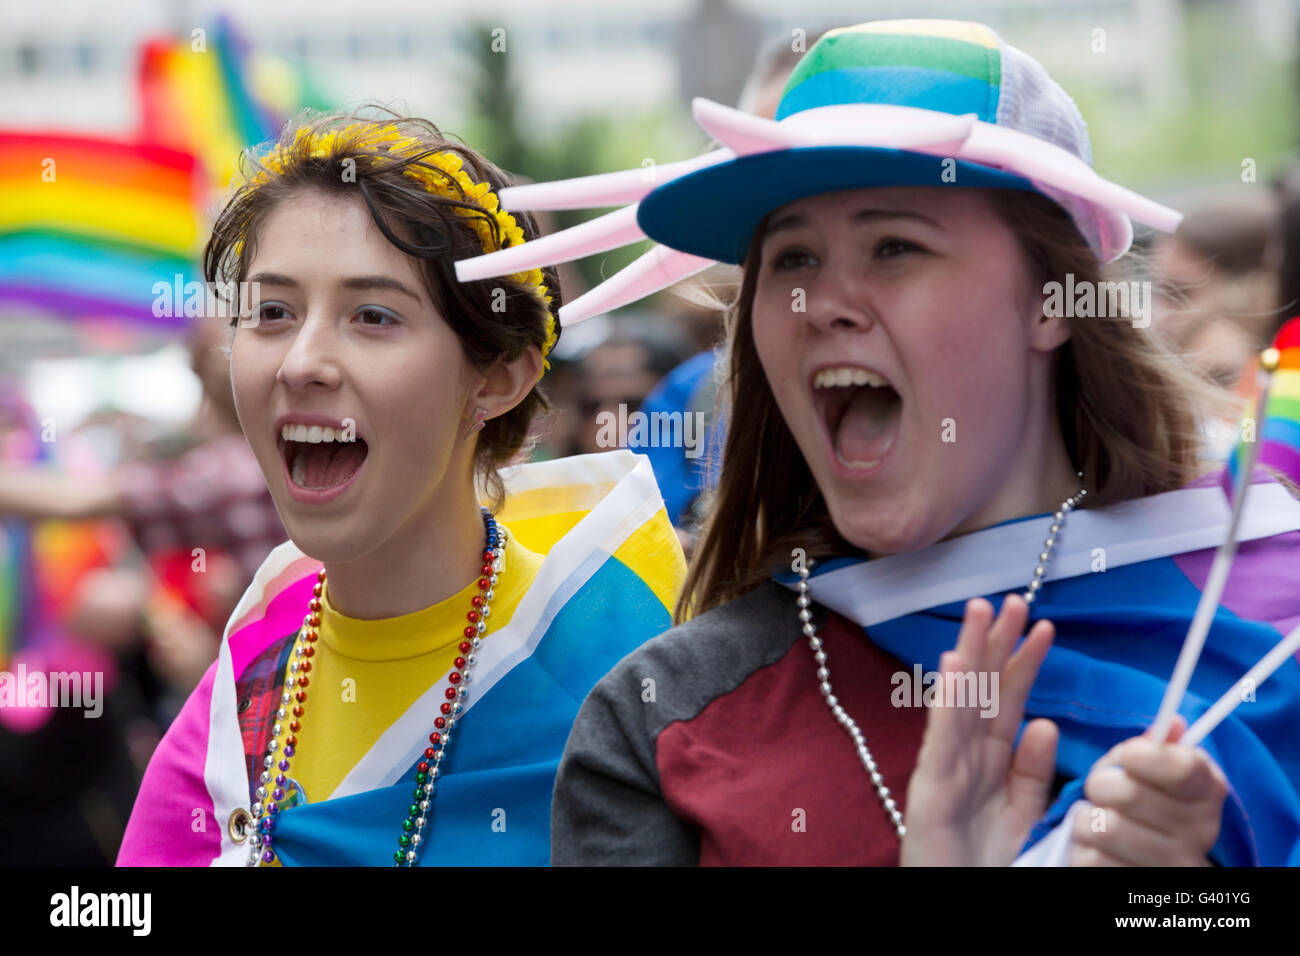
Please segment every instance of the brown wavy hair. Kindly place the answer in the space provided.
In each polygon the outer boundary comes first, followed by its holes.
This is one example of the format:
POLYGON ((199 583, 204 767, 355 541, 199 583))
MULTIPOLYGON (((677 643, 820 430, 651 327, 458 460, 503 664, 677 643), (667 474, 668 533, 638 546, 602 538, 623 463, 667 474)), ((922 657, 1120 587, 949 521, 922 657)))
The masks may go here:
MULTIPOLYGON (((727 425, 719 477, 675 613, 677 623, 749 592, 788 564, 793 547, 802 547, 810 558, 863 553, 837 533, 818 486, 777 405, 755 348, 751 320, 766 219, 750 243, 738 297, 726 314, 727 361, 719 400, 727 425)), ((1223 409, 1228 400, 1205 383, 1146 330, 1128 322, 1069 317, 1070 339, 1056 351, 1056 408, 1066 448, 1089 489, 1086 504, 1100 506, 1180 488, 1204 471, 1198 413, 1208 408, 1223 409)), ((1062 208, 1039 193, 990 189, 986 194, 995 214, 1015 233, 1036 289, 1073 273, 1075 284, 1103 281, 1103 267, 1062 208)))
MULTIPOLYGON (((243 281, 257 246, 259 226, 281 202, 306 190, 362 201, 386 240, 418 261, 418 270, 438 312, 456 334, 468 361, 478 370, 518 358, 529 346, 545 347, 548 317, 562 304, 558 277, 553 269, 542 270, 551 301, 549 308, 531 288, 504 277, 461 283, 455 277, 453 262, 485 252, 474 226, 475 218, 489 225, 495 250, 512 245, 489 210, 431 163, 421 161, 434 152, 458 155, 464 173, 475 183, 488 183, 495 194, 514 180, 472 148, 447 136, 428 120, 401 116, 373 104, 353 113, 319 113, 308 110, 284 126, 272 148, 288 161, 269 165, 262 162, 266 147, 244 151, 239 160, 238 185, 217 217, 202 257, 205 280, 221 289, 243 281), (392 155, 369 134, 381 127, 395 127, 402 137, 415 139, 420 149, 392 155), (445 179, 454 195, 435 194, 402 170, 413 164, 445 179)), ((477 437, 475 469, 495 508, 500 507, 505 492, 497 470, 526 449, 536 420, 549 406, 542 389, 534 388, 515 408, 487 422, 477 437)), ((513 215, 527 242, 539 233, 529 214, 516 211, 513 215)), ((232 328, 240 317, 232 313, 232 328)))

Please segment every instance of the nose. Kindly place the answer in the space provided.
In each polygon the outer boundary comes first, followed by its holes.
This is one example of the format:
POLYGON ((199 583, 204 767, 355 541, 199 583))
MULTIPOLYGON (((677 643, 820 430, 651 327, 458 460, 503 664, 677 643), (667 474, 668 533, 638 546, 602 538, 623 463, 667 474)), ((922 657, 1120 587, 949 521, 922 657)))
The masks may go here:
POLYGON ((276 379, 291 390, 302 390, 316 384, 330 389, 337 388, 341 381, 341 372, 338 360, 341 346, 337 334, 327 316, 309 313, 299 325, 277 372, 276 379))
POLYGON ((868 332, 874 324, 865 279, 857 273, 848 255, 831 256, 831 260, 818 269, 814 278, 806 287, 806 299, 805 308, 807 321, 822 333, 848 332, 868 332))

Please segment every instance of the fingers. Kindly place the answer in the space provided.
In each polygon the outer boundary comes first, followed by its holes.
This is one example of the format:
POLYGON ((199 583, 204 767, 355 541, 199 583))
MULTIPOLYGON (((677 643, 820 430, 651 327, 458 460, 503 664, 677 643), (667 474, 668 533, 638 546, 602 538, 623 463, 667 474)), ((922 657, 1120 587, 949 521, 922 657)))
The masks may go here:
POLYGON ((1118 755, 1121 749, 1127 742, 1127 740, 1115 745, 1096 760, 1090 769, 1089 774, 1094 773, 1105 767, 1119 766, 1119 759, 1118 755))
POLYGON ((1067 861, 1069 866, 1103 867, 1140 866, 1143 860, 1154 860, 1160 857, 1160 848, 1149 836, 1134 833, 1132 826, 1121 826, 1119 816, 1085 802, 1075 813, 1067 861), (1127 848, 1120 837, 1139 840, 1142 848, 1136 852, 1127 848))
POLYGON ((971 741, 978 730, 978 708, 970 706, 955 706, 955 701, 946 699, 946 688, 952 684, 944 675, 963 672, 967 667, 957 652, 946 652, 940 657, 939 670, 940 675, 936 705, 931 708, 927 720, 926 738, 928 743, 932 730, 936 737, 936 742, 941 741, 943 746, 936 750, 936 759, 941 755, 945 765, 955 763, 963 750, 971 746, 971 741))
POLYGON ((949 698, 949 689, 955 687, 955 682, 947 679, 945 675, 979 671, 984 664, 988 649, 989 632, 993 622, 993 608, 987 600, 977 598, 968 600, 955 649, 941 654, 938 664, 939 678, 935 705, 929 708, 921 756, 929 767, 946 770, 956 765, 978 731, 979 708, 970 706, 955 706, 957 702, 949 698))
POLYGON ((1204 865, 1208 853, 1217 839, 1217 825, 1212 831, 1202 828, 1171 833, 1152 828, 1114 809, 1085 803, 1075 815, 1071 836, 1071 865, 1184 866, 1204 865))
POLYGON ((1130 738, 1110 750, 1095 765, 1085 781, 1084 793, 1092 805, 1086 833, 1076 818, 1075 836, 1080 844, 1132 865, 1202 865, 1218 839, 1228 784, 1222 772, 1205 751, 1174 744, 1186 725, 1180 718, 1167 743, 1158 743, 1146 737, 1130 738))
POLYGON ((1218 796, 1220 800, 1227 795, 1227 780, 1218 766, 1203 749, 1187 747, 1175 747, 1174 743, 1187 729, 1187 723, 1179 714, 1170 730, 1169 743, 1158 744, 1145 735, 1124 740, 1102 754, 1088 771, 1089 779, 1105 767, 1120 767, 1131 777, 1177 800, 1189 801, 1218 796))
POLYGON ((984 669, 1000 671, 1023 632, 1028 618, 1028 605, 1019 594, 1009 594, 1004 599, 1000 612, 990 631, 989 646, 986 660, 982 662, 984 669))
POLYGON ((979 673, 983 668, 988 649, 989 634, 993 619, 992 605, 981 597, 968 602, 956 648, 940 657, 940 681, 937 698, 937 709, 949 712, 943 723, 947 727, 968 736, 975 732, 975 721, 978 717, 978 707, 956 705, 957 701, 949 698, 956 685, 956 681, 945 679, 947 674, 979 673))
POLYGON ((1187 804, 1142 784, 1116 766, 1098 767, 1085 780, 1084 794, 1092 803, 1108 810, 1112 810, 1151 829, 1173 835, 1188 821, 1187 804))
POLYGON ((970 668, 979 671, 992 671, 1001 669, 1024 630, 1028 615, 1028 606, 1018 594, 1010 594, 1005 598, 995 621, 991 603, 981 597, 968 601, 956 649, 970 668))
MULTIPOLYGON (((1008 594, 995 621, 991 603, 982 598, 971 599, 967 604, 957 643, 949 663, 941 659, 940 673, 974 673, 982 678, 986 675, 994 678, 994 711, 981 708, 981 716, 994 722, 985 730, 1010 746, 1018 732, 1027 698, 1052 642, 1055 630, 1049 621, 1038 621, 1026 640, 1015 649, 1028 617, 1028 605, 1019 594, 1008 594)), ((943 724, 955 728, 960 721, 967 734, 975 732, 963 724, 975 715, 970 714, 943 724)), ((954 704, 941 694, 940 699, 946 707, 954 704)), ((945 681, 944 687, 954 686, 945 681)))
POLYGON ((1177 746, 1171 743, 1157 744, 1145 738, 1134 738, 1119 750, 1118 763, 1130 777, 1179 801, 1195 801, 1205 799, 1216 799, 1221 803, 1227 792, 1226 777, 1204 750, 1177 746))
POLYGON ((989 632, 993 621, 992 604, 980 597, 967 602, 962 626, 959 631, 958 640, 955 651, 963 667, 978 670, 983 666, 987 652, 989 632))
MULTIPOLYGON (((925 730, 912 779, 909 785, 907 807, 914 807, 913 788, 920 785, 922 779, 943 779, 954 773, 964 755, 972 746, 972 732, 974 728, 962 712, 967 709, 939 705, 928 707, 925 730)), ((959 661, 954 652, 945 652, 939 660, 940 670, 957 667, 959 661)))
POLYGON ((998 690, 999 710, 995 717, 991 732, 1000 739, 1010 742, 1014 740, 1022 721, 1027 700, 1042 664, 1050 650, 1054 634, 1054 627, 1050 621, 1043 620, 1036 623, 1029 635, 1007 664, 1001 668, 998 690))
MULTIPOLYGON (((1179 713, 1175 713, 1172 719, 1166 738, 1166 742, 1177 742, 1186 732, 1188 724, 1185 718, 1179 713)), ((1150 731, 1155 728, 1149 728, 1142 736, 1150 739, 1150 731)))
POLYGON ((1008 800, 1030 825, 1045 812, 1055 775, 1055 760, 1060 731, 1052 721, 1045 719, 1035 719, 1027 725, 1016 750, 1008 777, 1008 800))
MULTIPOLYGON (((1137 738, 1131 738, 1118 742, 1099 758, 1095 761, 1090 771, 1098 769, 1104 766, 1119 766, 1119 751, 1128 745, 1129 741, 1137 738)), ((1178 739, 1186 729, 1186 722, 1181 715, 1175 714, 1167 737, 1167 741, 1173 741, 1178 739)), ((1145 738, 1151 733, 1152 727, 1148 727, 1140 736, 1145 738)))

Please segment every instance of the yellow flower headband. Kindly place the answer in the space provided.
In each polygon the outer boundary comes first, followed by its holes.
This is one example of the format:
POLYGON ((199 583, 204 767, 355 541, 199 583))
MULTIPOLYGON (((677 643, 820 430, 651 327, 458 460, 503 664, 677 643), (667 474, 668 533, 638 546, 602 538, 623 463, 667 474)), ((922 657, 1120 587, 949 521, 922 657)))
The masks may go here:
MULTIPOLYGON (((453 152, 426 153, 428 147, 416 137, 406 136, 393 124, 358 122, 316 134, 308 127, 298 128, 293 145, 286 147, 277 146, 259 160, 263 169, 249 181, 254 187, 269 180, 268 169, 280 174, 297 159, 304 157, 325 158, 335 154, 341 142, 354 147, 385 147, 386 154, 401 158, 420 156, 417 160, 402 167, 402 172, 420 182, 430 192, 449 198, 475 202, 496 221, 496 237, 491 226, 478 212, 455 206, 457 213, 469 220, 478 237, 484 254, 525 243, 524 233, 510 213, 501 208, 498 198, 488 182, 475 182, 464 171, 461 157, 453 152)), ((510 281, 530 288, 547 307, 546 338, 541 350, 544 371, 550 368, 548 357, 558 338, 556 318, 550 307, 551 301, 540 267, 508 276, 510 281)), ((242 249, 241 241, 236 248, 237 255, 242 249)))

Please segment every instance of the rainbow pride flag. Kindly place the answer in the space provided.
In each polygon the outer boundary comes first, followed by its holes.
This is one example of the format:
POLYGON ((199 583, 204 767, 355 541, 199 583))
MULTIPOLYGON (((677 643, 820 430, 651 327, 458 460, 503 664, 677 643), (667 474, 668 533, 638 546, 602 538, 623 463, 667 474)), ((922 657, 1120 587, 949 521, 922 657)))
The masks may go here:
POLYGON ((56 131, 0 131, 0 311, 24 317, 32 313, 74 320, 121 320, 140 327, 179 328, 186 322, 179 309, 153 307, 164 302, 156 288, 162 282, 172 289, 200 279, 197 262, 206 231, 206 209, 229 182, 241 149, 272 137, 305 88, 292 69, 264 57, 258 60, 228 21, 221 18, 203 39, 154 40, 142 47, 138 75, 140 118, 136 135, 120 138, 85 136, 56 131))
POLYGON ((1300 316, 1285 322, 1274 341, 1276 365, 1255 418, 1243 423, 1241 438, 1229 461, 1228 471, 1232 488, 1237 486, 1239 474, 1248 458, 1250 441, 1258 441, 1257 464, 1281 475, 1295 487, 1300 488, 1300 316))
POLYGON ((180 319, 153 316, 154 284, 160 281, 173 285, 176 274, 190 275, 201 238, 199 212, 203 191, 193 155, 159 145, 61 133, 0 131, 0 306, 15 312, 33 311, 67 318, 130 318, 164 326, 177 325, 180 319))
POLYGON ((147 43, 142 51, 138 79, 141 114, 141 138, 194 154, 203 166, 208 181, 219 190, 229 186, 240 150, 274 137, 287 112, 296 107, 301 91, 291 71, 271 68, 255 71, 251 48, 227 18, 220 18, 199 46, 194 37, 179 41, 157 40, 147 43), (263 78, 259 84, 254 72, 263 78))

